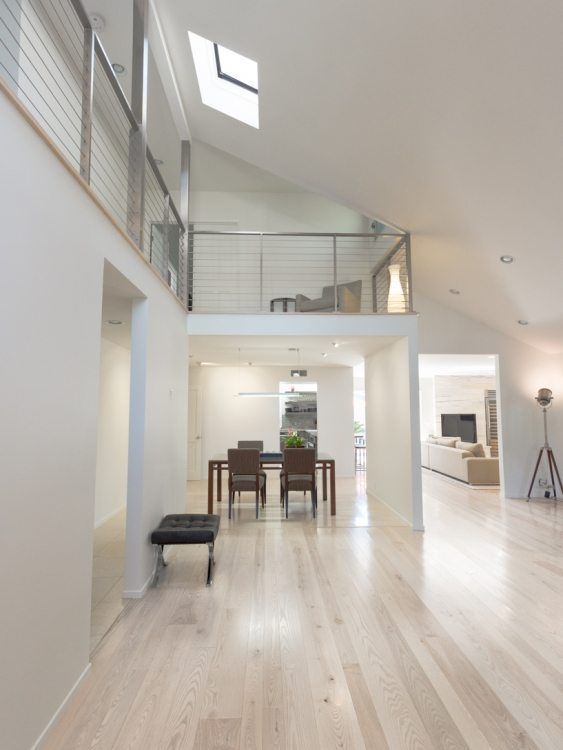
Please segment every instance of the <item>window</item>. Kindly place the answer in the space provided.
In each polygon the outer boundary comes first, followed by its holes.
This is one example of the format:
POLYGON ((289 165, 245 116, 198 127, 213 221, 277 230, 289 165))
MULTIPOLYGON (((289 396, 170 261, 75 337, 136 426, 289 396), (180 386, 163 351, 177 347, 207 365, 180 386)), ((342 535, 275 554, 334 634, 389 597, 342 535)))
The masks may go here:
POLYGON ((204 104, 255 128, 259 128, 258 91, 258 63, 251 59, 189 31, 188 34, 201 97, 204 104))
POLYGON ((256 62, 246 57, 215 43, 214 44, 214 50, 217 72, 218 77, 232 83, 258 95, 258 67, 256 62))

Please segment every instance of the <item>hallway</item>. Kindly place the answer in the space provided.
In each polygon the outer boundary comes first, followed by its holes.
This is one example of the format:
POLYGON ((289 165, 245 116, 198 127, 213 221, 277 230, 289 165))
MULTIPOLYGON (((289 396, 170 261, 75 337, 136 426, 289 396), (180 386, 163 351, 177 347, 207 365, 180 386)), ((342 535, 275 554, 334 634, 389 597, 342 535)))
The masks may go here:
MULTIPOLYGON (((214 586, 205 589, 206 549, 181 547, 172 551, 171 564, 157 589, 151 589, 142 601, 131 601, 93 654, 92 669, 46 745, 47 750, 198 748, 264 748, 379 750, 458 748, 559 748, 563 746, 563 598, 561 594, 563 510, 552 502, 502 501, 494 491, 473 490, 424 473, 426 534, 414 533, 384 507, 364 494, 363 478, 338 481, 337 517, 331 518, 325 505, 315 525, 308 505, 296 501, 289 523, 281 520, 274 492, 269 498, 266 520, 254 522, 249 502, 229 524, 223 502, 214 586)), ((188 491, 189 510, 205 509, 206 483, 193 482, 188 491)))

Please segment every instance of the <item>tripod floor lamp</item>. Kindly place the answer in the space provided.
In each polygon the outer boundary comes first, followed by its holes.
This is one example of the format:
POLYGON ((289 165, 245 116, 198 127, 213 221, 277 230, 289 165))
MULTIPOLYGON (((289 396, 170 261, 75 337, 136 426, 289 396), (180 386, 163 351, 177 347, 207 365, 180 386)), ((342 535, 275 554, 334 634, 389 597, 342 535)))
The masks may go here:
MULTIPOLYGON (((563 493, 563 486, 553 451, 549 444, 547 426, 547 410, 551 407, 553 399, 552 391, 546 388, 542 388, 535 399, 542 409, 544 426, 544 444, 540 449, 527 497, 528 502, 529 501, 544 451, 546 453, 554 495, 555 499, 557 496, 557 487, 555 483, 554 470, 562 493, 563 493)), ((546 498, 550 494, 546 492, 546 498)))

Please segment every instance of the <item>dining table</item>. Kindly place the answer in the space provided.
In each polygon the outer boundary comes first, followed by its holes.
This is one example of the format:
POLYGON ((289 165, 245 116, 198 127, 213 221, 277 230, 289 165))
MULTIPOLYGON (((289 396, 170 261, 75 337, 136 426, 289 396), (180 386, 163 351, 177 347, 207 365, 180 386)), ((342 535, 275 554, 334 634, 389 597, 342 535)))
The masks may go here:
MULTIPOLYGON (((222 472, 228 470, 228 458, 226 453, 214 455, 208 462, 208 513, 213 514, 214 498, 216 497, 217 502, 222 502, 222 472)), ((316 466, 322 473, 322 500, 327 502, 328 492, 328 484, 330 484, 330 515, 334 516, 336 512, 336 497, 335 464, 334 458, 324 453, 318 453, 316 460, 316 466)), ((283 466, 283 453, 273 453, 262 452, 260 456, 260 468, 266 470, 280 470, 283 466)))

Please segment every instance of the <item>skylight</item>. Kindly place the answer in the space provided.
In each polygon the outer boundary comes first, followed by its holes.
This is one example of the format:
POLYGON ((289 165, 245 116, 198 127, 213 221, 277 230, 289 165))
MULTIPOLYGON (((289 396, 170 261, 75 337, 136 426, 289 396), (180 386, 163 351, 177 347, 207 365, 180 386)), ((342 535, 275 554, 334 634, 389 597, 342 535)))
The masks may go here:
POLYGON ((258 65, 255 61, 240 54, 189 31, 188 33, 202 101, 206 105, 255 128, 259 128, 258 97, 258 65))

